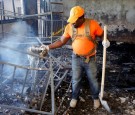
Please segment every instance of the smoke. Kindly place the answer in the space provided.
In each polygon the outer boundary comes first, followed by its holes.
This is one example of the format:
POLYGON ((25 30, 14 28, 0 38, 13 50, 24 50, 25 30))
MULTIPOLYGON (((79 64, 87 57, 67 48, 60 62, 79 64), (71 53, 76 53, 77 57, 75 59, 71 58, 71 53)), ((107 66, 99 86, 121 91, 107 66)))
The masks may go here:
MULTIPOLYGON (((27 23, 23 21, 19 22, 18 22, 12 25, 11 30, 8 34, 9 35, 5 35, 8 37, 3 38, 1 42, 0 43, 0 61, 5 62, 6 62, 22 66, 26 66, 27 67, 29 63, 28 61, 27 54, 26 54, 22 52, 27 52, 27 48, 31 46, 33 43, 38 44, 37 40, 36 39, 31 37, 32 36, 34 36, 34 33, 32 29, 28 24, 27 26, 27 23)), ((7 66, 7 67, 2 68, 5 70, 3 70, 6 75, 7 73, 7 76, 12 74, 14 70, 14 68, 12 67, 7 66)), ((26 70, 24 69, 17 69, 15 74, 19 76, 21 76, 26 73, 26 70)))

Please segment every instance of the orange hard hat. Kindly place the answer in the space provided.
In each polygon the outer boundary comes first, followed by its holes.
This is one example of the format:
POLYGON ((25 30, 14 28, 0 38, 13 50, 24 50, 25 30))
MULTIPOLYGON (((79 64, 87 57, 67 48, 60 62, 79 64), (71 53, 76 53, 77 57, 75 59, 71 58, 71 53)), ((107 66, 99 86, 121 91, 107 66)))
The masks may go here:
POLYGON ((67 21, 67 22, 71 23, 75 23, 77 19, 83 15, 84 15, 84 9, 83 8, 79 6, 77 6, 73 7, 70 11, 70 16, 67 21))

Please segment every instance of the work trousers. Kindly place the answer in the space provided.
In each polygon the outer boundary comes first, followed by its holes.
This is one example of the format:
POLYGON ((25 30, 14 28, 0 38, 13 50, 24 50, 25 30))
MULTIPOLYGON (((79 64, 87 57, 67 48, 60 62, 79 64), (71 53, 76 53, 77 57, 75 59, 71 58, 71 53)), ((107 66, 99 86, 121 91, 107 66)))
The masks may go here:
POLYGON ((95 59, 95 56, 91 57, 89 62, 87 63, 85 62, 86 58, 84 57, 78 56, 73 53, 72 56, 72 70, 73 74, 72 79, 72 99, 78 99, 80 91, 81 86, 82 74, 84 73, 83 70, 85 71, 87 79, 88 79, 90 89, 92 96, 93 99, 98 99, 99 93, 99 88, 96 76, 97 76, 97 67, 95 59))

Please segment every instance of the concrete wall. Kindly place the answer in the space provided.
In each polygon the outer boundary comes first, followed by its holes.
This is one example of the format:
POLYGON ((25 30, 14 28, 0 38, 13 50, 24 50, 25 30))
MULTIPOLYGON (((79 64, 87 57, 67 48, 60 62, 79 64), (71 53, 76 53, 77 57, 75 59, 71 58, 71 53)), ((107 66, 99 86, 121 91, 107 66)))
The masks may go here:
MULTIPOLYGON (((59 2, 63 2, 64 6, 63 5, 64 11, 64 15, 66 18, 67 19, 69 15, 70 11, 70 10, 73 6, 78 5, 82 6, 85 10, 86 11, 86 15, 85 16, 90 18, 95 19, 101 23, 103 28, 104 24, 108 25, 108 38, 113 41, 118 41, 122 42, 124 41, 126 42, 135 43, 135 0, 46 0, 48 1, 59 2)), ((12 0, 4 0, 5 6, 4 6, 6 10, 13 11, 12 2, 12 0), (9 5, 10 4, 12 5, 9 5)), ((22 6, 20 1, 22 1, 22 0, 15 0, 15 8, 22 6)), ((27 1, 28 0, 24 0, 23 1, 27 1)), ((40 0, 36 0, 38 1, 40 0)))
POLYGON ((110 40, 115 41, 113 40, 117 41, 134 42, 135 44, 135 0, 63 0, 64 6, 64 14, 67 18, 69 15, 70 10, 73 6, 78 5, 82 6, 85 9, 86 13, 86 17, 88 17, 94 19, 95 19, 104 26, 105 24, 108 25, 108 32, 110 40))

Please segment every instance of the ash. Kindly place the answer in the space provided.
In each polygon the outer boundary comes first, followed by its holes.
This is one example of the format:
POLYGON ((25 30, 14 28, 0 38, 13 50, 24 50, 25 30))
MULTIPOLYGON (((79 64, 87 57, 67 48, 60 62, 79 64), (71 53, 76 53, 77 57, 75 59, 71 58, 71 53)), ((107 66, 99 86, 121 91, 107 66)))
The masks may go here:
MULTIPOLYGON (((123 115, 121 114, 135 115, 135 92, 134 94, 135 86, 135 55, 134 51, 135 47, 133 44, 120 43, 116 42, 111 42, 111 46, 107 50, 106 76, 105 83, 105 89, 104 98, 108 103, 113 113, 111 114, 116 114, 123 115)), ((77 114, 84 115, 92 115, 90 114, 101 115, 101 114, 105 115, 109 114, 102 106, 97 110, 93 110, 93 104, 90 91, 89 90, 88 83, 84 73, 82 85, 81 92, 77 106, 75 109, 70 108, 69 105, 71 98, 72 89, 71 88, 71 79, 72 75, 71 64, 71 60, 72 50, 65 48, 59 48, 50 52, 53 56, 50 57, 54 59, 53 70, 55 74, 58 73, 54 78, 56 112, 57 115, 79 115, 77 114), (65 77, 61 80, 62 76, 67 69, 69 70, 65 77), (60 67, 60 72, 57 72, 59 69, 60 67)), ((47 86, 44 86, 45 82, 47 78, 45 77, 39 77, 38 82, 35 89, 31 95, 32 87, 31 88, 32 82, 31 77, 26 81, 30 81, 29 82, 23 91, 24 95, 21 95, 22 85, 23 81, 17 79, 13 81, 17 83, 14 85, 8 80, 1 78, 2 83, 0 86, 0 104, 7 104, 13 106, 13 105, 21 107, 28 108, 38 109, 38 104, 41 100, 41 98, 43 91, 47 86), (31 100, 31 96, 34 98, 31 100)), ((103 48, 100 42, 99 42, 96 59, 97 59, 98 73, 97 78, 100 86, 102 71, 102 54, 103 48)), ((46 95, 41 111, 51 111, 50 84, 47 89, 46 95)), ((1 114, 11 114, 20 115, 27 114, 34 115, 34 113, 24 111, 7 109, 2 107, 1 106, 0 111, 1 114)), ((46 58, 42 60, 38 60, 38 67, 44 66, 49 67, 49 65, 46 58)), ((41 72, 40 75, 42 76, 44 73, 41 72)), ((49 58, 50 55, 46 56, 49 58)))
MULTIPOLYGON (((135 52, 134 54, 135 45, 133 44, 124 43, 116 42, 111 42, 111 46, 107 49, 107 57, 106 70, 105 89, 104 96, 104 100, 106 100, 111 109, 112 113, 108 113, 105 109, 104 107, 100 106, 100 108, 96 110, 93 109, 93 103, 91 95, 91 93, 89 90, 89 86, 86 78, 84 73, 82 85, 81 92, 78 103, 76 108, 73 109, 69 107, 69 104, 71 99, 71 95, 72 91, 70 82, 71 76, 68 76, 63 82, 59 88, 56 93, 56 104, 58 108, 56 113, 58 114, 56 115, 109 115, 114 114, 121 115, 125 114, 126 115, 134 115, 135 113, 135 52)), ((97 57, 96 55, 98 70, 98 74, 97 78, 100 86, 101 81, 102 71, 102 64, 103 48, 100 42, 99 43, 97 50, 97 57)))

